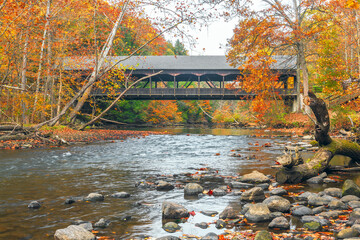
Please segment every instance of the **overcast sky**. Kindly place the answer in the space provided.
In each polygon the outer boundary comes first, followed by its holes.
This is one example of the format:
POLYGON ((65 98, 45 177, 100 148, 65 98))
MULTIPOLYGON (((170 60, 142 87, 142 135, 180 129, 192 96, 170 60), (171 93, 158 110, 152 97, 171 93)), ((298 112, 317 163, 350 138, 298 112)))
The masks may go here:
POLYGON ((227 40, 231 38, 233 34, 233 30, 236 26, 237 20, 233 20, 229 22, 220 21, 212 23, 207 27, 202 28, 200 31, 194 31, 194 37, 198 37, 196 48, 191 47, 187 45, 185 46, 189 51, 189 55, 225 55, 226 49, 227 40))

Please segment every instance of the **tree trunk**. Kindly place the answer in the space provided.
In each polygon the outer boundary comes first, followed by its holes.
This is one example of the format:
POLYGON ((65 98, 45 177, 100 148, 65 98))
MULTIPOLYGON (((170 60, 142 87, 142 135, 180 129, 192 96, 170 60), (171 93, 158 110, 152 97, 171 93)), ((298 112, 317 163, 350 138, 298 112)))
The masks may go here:
POLYGON ((328 133, 330 126, 330 122, 327 108, 325 102, 321 99, 317 98, 313 92, 309 92, 309 97, 304 100, 306 105, 308 105, 314 113, 316 118, 315 129, 315 138, 321 147, 312 158, 307 160, 305 163, 289 168, 284 167, 276 173, 276 180, 280 183, 299 183, 309 178, 316 176, 327 169, 330 162, 334 155, 342 155, 350 157, 353 161, 360 162, 360 146, 356 143, 346 140, 335 140, 330 137, 328 133))

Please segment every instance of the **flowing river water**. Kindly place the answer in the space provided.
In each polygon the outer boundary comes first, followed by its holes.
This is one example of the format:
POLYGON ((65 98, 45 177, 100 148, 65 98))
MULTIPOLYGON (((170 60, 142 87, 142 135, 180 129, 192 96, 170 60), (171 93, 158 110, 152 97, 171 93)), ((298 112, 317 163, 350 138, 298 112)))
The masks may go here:
MULTIPOLYGON (((238 176, 256 170, 272 175, 275 171, 270 168, 276 157, 281 154, 282 148, 275 143, 287 142, 290 138, 258 137, 250 136, 259 133, 255 130, 217 129, 168 129, 169 135, 151 135, 144 138, 130 138, 126 140, 86 145, 79 145, 63 148, 31 149, 11 151, 7 150, 0 150, 0 239, 52 239, 56 229, 64 228, 78 220, 95 222, 102 218, 110 220, 111 224, 106 228, 100 230, 100 235, 113 237, 117 239, 126 239, 142 236, 162 237, 170 234, 162 230, 161 203, 166 200, 173 201, 185 206, 189 211, 194 210, 197 214, 181 225, 182 230, 171 235, 178 236, 189 234, 203 237, 207 232, 223 233, 212 224, 207 230, 193 226, 199 222, 211 222, 217 219, 200 214, 199 211, 212 210, 220 212, 229 205, 240 208, 239 197, 231 194, 222 197, 206 196, 199 199, 185 199, 183 189, 179 188, 165 192, 134 187, 136 183, 144 179, 193 173, 202 168, 211 168, 217 170, 220 175, 238 176), (67 198, 85 196, 93 192, 101 193, 106 196, 104 202, 79 202, 69 205, 63 204, 67 198), (273 147, 265 148, 255 152, 248 143, 258 142, 260 146, 266 143, 271 143, 273 147), (125 191, 131 194, 131 198, 121 199, 108 197, 113 193, 125 191), (28 209, 27 205, 34 200, 42 201, 42 208, 35 210, 28 209), (230 156, 235 148, 241 156, 236 157, 230 156), (123 216, 131 216, 130 220, 125 221, 123 216)), ((210 183, 204 188, 214 188, 216 184, 210 183)))

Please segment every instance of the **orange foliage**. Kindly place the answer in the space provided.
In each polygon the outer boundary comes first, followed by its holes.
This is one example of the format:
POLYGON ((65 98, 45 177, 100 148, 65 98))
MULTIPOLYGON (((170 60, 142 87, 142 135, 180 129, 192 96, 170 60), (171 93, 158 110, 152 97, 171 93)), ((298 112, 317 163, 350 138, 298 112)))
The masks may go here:
POLYGON ((148 106, 146 110, 147 112, 147 121, 153 123, 157 124, 160 123, 173 123, 182 121, 181 116, 181 112, 178 112, 178 107, 176 103, 176 101, 164 100, 157 100, 155 101, 151 101, 148 106))

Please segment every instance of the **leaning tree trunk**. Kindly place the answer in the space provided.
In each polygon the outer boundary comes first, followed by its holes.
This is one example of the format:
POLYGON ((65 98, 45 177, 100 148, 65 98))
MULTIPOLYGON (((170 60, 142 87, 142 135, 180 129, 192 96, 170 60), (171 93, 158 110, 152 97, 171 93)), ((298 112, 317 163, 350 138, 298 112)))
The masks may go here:
POLYGON ((315 138, 321 147, 312 158, 305 161, 305 163, 295 166, 281 168, 276 174, 276 180, 280 183, 298 183, 315 176, 324 171, 325 171, 334 155, 338 154, 350 157, 354 161, 360 162, 360 145, 347 140, 333 139, 328 134, 330 126, 329 114, 325 102, 321 99, 317 98, 313 92, 309 92, 309 97, 304 100, 306 105, 310 107, 316 117, 315 132, 315 138))

